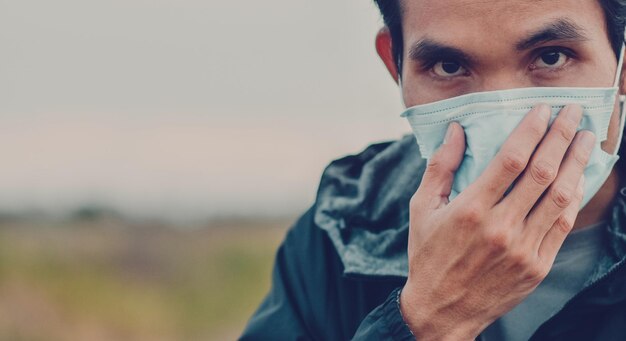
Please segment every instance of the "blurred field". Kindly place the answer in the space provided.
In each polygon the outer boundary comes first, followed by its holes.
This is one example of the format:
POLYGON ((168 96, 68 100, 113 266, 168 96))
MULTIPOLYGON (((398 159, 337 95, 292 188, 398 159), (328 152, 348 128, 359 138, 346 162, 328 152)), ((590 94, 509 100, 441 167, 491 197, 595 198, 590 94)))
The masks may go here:
POLYGON ((286 219, 270 221, 224 221, 201 227, 174 227, 157 224, 133 224, 114 219, 83 220, 68 222, 0 222, 0 340, 22 341, 113 340, 234 340, 269 288, 271 268, 275 251, 285 232, 295 219, 286 219))

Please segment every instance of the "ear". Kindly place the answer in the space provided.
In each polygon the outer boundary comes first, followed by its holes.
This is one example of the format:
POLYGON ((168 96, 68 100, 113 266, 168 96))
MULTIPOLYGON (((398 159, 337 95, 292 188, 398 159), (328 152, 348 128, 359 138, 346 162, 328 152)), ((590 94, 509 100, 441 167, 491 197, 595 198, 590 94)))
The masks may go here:
POLYGON ((395 59, 393 55, 392 42, 391 35, 389 29, 385 26, 378 31, 375 42, 377 52, 379 56, 385 65, 388 71, 396 83, 397 85, 399 77, 395 59))

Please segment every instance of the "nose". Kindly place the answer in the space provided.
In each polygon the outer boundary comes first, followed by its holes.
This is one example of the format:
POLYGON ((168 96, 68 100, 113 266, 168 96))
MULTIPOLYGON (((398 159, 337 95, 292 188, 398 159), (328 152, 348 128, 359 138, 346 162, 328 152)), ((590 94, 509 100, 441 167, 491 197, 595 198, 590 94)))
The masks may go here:
POLYGON ((493 91, 510 89, 528 87, 532 87, 533 85, 527 78, 520 75, 510 70, 500 69, 488 74, 485 74, 477 90, 481 92, 486 91, 493 91))

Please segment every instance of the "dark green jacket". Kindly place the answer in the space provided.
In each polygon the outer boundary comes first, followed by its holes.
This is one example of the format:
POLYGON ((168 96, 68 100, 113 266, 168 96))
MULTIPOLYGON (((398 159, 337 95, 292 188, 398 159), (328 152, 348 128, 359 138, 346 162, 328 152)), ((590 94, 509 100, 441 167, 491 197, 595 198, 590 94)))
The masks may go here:
MULTIPOLYGON (((361 153, 335 161, 328 166, 323 174, 315 204, 292 226, 277 253, 272 278, 272 288, 247 325, 240 340, 414 340, 398 310, 397 295, 406 280, 407 263, 406 248, 408 232, 408 201, 418 186, 425 165, 419 154, 412 136, 407 135, 401 140, 373 145, 361 153)), ((611 245, 583 290, 568 302, 561 310, 538 329, 531 340, 626 340, 626 253, 626 187, 614 201, 611 221, 606 231, 611 245)))

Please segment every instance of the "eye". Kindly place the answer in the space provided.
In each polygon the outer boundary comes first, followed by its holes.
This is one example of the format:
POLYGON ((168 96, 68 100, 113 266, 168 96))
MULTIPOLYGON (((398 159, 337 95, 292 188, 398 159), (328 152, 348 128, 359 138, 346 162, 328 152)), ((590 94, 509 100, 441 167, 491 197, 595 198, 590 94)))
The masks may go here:
POLYGON ((452 61, 439 61, 434 65, 432 69, 434 73, 438 76, 443 77, 453 77, 465 74, 466 70, 459 63, 452 61))
POLYGON ((554 69, 559 68, 566 64, 569 59, 568 55, 561 51, 552 50, 541 53, 533 65, 533 68, 537 69, 544 68, 554 69))

